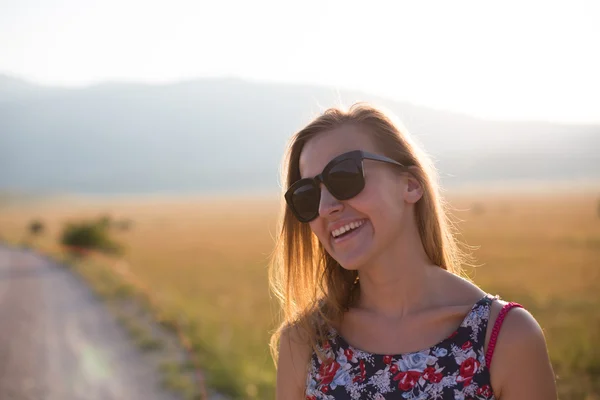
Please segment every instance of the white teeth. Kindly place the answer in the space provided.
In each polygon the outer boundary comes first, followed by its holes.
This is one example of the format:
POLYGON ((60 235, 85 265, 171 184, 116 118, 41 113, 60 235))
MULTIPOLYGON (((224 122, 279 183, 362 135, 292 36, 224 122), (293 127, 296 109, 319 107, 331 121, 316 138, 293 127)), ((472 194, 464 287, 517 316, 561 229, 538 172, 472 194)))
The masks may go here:
POLYGON ((341 227, 335 230, 331 233, 334 238, 339 236, 353 229, 355 229, 359 227, 363 224, 364 221, 358 221, 356 222, 352 222, 341 227))

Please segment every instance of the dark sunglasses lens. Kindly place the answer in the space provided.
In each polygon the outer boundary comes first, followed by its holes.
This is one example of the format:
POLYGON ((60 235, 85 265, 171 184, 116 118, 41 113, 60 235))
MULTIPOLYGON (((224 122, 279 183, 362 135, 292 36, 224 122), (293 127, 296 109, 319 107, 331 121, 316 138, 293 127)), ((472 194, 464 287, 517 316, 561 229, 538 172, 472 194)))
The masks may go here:
POLYGON ((318 214, 320 198, 320 192, 318 188, 313 185, 307 184, 294 190, 292 197, 292 205, 299 220, 306 222, 314 219, 318 214))
POLYGON ((332 195, 340 200, 347 200, 359 194, 364 187, 364 179, 360 163, 360 160, 349 159, 340 162, 331 168, 325 178, 326 183, 332 195))

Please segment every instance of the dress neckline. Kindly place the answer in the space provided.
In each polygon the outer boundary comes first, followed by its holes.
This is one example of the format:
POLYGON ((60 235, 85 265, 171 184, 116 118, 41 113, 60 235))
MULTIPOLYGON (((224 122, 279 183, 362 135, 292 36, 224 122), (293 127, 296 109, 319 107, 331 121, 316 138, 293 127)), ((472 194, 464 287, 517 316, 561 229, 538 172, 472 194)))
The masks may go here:
POLYGON ((348 343, 344 337, 340 334, 338 330, 333 327, 330 328, 330 332, 335 339, 340 343, 342 348, 348 348, 355 352, 359 352, 376 357, 386 357, 399 358, 431 350, 437 347, 443 347, 446 343, 454 339, 459 330, 467 325, 467 321, 471 318, 476 309, 486 304, 490 300, 494 299, 494 296, 487 293, 480 299, 474 303, 469 311, 465 316, 458 327, 453 332, 451 335, 443 339, 437 343, 429 347, 420 350, 395 354, 382 354, 369 352, 358 348, 348 343))

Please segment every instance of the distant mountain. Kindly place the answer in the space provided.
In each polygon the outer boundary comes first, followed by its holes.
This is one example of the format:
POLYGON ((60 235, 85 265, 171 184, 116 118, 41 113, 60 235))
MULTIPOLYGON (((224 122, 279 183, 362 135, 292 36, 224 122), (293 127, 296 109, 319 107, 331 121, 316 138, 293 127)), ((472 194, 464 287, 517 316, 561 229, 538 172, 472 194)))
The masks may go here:
POLYGON ((368 101, 388 108, 398 115, 416 140, 434 157, 444 184, 448 186, 485 181, 528 180, 556 181, 600 179, 600 126, 555 124, 542 122, 503 122, 478 119, 458 114, 429 109, 353 91, 339 91, 324 87, 247 82, 235 79, 205 79, 166 85, 110 83, 79 89, 45 87, 0 75, 0 189, 92 193, 139 193, 267 190, 278 186, 279 166, 288 138, 324 108, 342 103, 348 105, 356 101, 368 101))

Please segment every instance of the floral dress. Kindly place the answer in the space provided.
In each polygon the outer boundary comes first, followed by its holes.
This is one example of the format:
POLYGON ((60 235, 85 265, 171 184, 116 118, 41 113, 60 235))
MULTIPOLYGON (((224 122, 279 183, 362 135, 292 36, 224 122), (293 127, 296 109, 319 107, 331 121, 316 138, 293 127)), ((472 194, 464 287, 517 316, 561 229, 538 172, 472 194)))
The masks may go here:
POLYGON ((306 400, 324 399, 329 400, 354 399, 385 400, 395 399, 418 400, 489 400, 494 398, 484 352, 484 343, 490 312, 490 307, 494 297, 487 295, 475 304, 457 329, 452 335, 430 348, 422 351, 397 355, 386 355, 369 353, 352 347, 333 328, 330 332, 329 339, 320 348, 328 358, 322 363, 314 352, 311 358, 307 380, 306 400))

